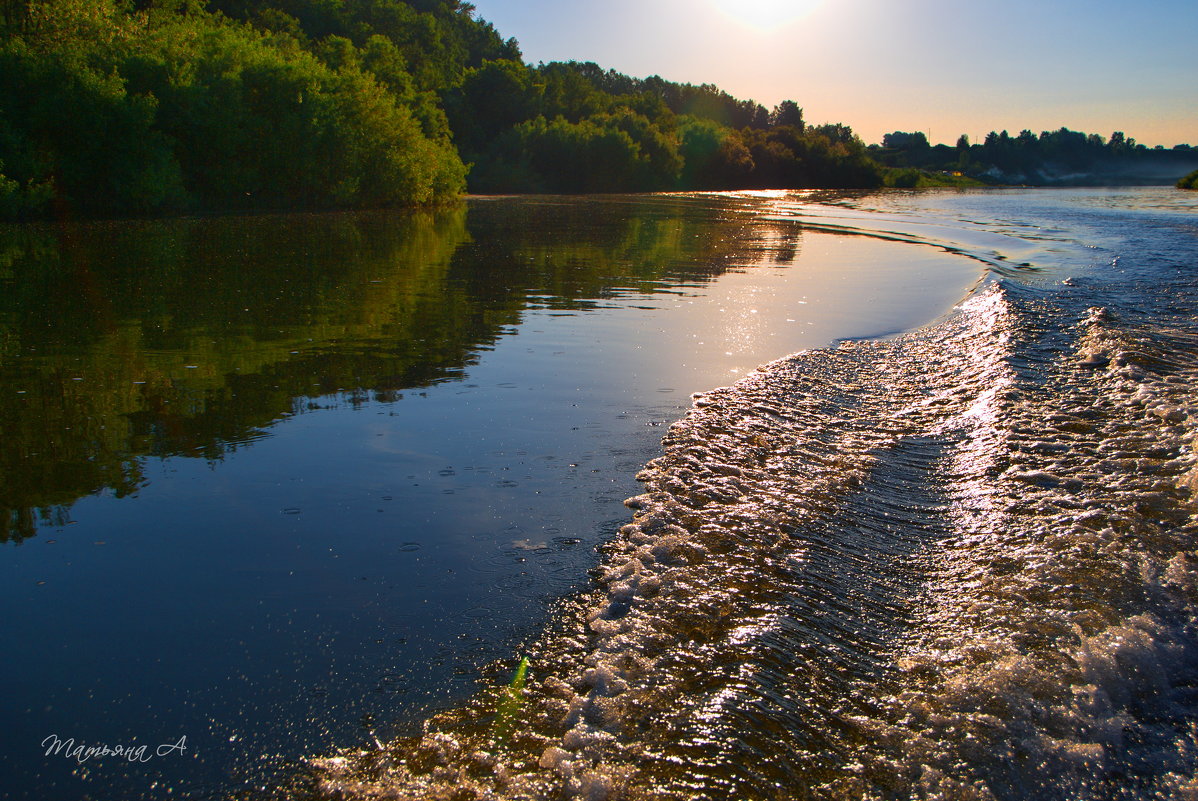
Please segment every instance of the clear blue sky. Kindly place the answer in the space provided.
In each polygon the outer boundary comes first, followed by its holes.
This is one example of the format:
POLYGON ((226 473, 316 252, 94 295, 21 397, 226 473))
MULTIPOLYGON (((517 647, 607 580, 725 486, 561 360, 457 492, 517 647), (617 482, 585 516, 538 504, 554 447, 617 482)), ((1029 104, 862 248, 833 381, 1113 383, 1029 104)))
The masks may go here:
POLYGON ((809 122, 849 123, 867 142, 876 142, 888 131, 925 131, 933 141, 953 143, 962 132, 975 141, 990 130, 1047 130, 1065 127, 1108 136, 1117 129, 1147 145, 1198 144, 1198 0, 1146 0, 1136 3, 1103 0, 578 0, 474 0, 478 16, 491 21, 504 37, 516 37, 527 61, 590 60, 638 78, 654 74, 679 82, 713 83, 738 98, 753 99, 770 108, 785 98, 797 101, 809 122))

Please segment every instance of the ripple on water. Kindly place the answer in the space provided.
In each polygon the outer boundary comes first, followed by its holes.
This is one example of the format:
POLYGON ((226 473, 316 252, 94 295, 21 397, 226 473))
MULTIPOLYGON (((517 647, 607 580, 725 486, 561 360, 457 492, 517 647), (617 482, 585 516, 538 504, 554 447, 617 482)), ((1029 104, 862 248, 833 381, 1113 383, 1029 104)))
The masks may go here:
POLYGON ((375 753, 347 753, 314 763, 315 794, 328 797, 705 799, 710 798, 1177 798, 1198 794, 1198 696, 1195 424, 1198 420, 1198 344, 1192 308, 1141 316, 1094 302, 1098 293, 1074 286, 1059 294, 998 281, 934 328, 880 342, 849 342, 767 364, 734 386, 697 396, 689 413, 667 430, 662 453, 638 475, 646 492, 627 501, 633 517, 604 548, 594 587, 564 602, 554 628, 530 649, 533 667, 521 705, 505 707, 499 691, 429 721, 424 736, 395 742, 375 753), (497 707, 518 720, 501 743, 492 734, 497 707))

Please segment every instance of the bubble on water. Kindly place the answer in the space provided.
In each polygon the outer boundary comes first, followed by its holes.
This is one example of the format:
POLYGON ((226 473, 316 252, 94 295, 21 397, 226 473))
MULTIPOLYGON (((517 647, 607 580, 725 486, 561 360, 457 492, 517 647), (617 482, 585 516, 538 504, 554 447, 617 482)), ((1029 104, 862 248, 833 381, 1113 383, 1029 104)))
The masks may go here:
POLYGON ((1198 789, 1198 693, 1195 487, 1195 389, 1198 384, 1198 337, 1184 327, 1129 323, 1105 307, 1076 316, 1031 290, 994 283, 933 329, 878 342, 849 342, 766 364, 731 387, 695 395, 689 413, 666 429, 662 454, 637 475, 646 491, 626 502, 632 518, 606 546, 591 589, 574 596, 530 655, 533 664, 517 730, 498 752, 487 728, 496 701, 488 695, 429 720, 424 736, 391 744, 384 754, 344 755, 315 765, 324 793, 353 799, 392 794, 429 798, 652 798, 771 797, 780 788, 817 799, 1099 797, 1139 797, 1182 797, 1198 789))

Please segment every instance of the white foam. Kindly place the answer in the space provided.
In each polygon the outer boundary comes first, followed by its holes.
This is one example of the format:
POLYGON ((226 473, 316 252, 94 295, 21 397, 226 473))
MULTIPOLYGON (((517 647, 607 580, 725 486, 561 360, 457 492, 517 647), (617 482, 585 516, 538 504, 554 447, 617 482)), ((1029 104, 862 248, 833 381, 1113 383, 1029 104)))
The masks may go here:
MULTIPOLYGON (((1198 603, 1193 546, 1198 531, 1186 492, 1195 488, 1193 374, 1155 372, 1163 357, 1125 331, 1109 311, 1093 310, 1079 322, 1075 350, 1062 354, 1021 330, 1032 317, 996 286, 965 303, 957 316, 930 332, 880 343, 847 343, 768 364, 731 387, 703 394, 663 440, 664 453, 638 474, 647 491, 625 502, 634 516, 608 548, 594 591, 581 597, 573 622, 541 644, 517 745, 479 776, 455 768, 484 750, 485 737, 474 733, 469 743, 428 733, 417 749, 438 768, 402 773, 382 787, 418 786, 429 797, 522 798, 713 797, 714 790, 752 798, 801 770, 815 798, 1106 798, 1119 777, 1135 770, 1142 797, 1181 797, 1195 791, 1198 658, 1191 640, 1198 603), (832 752, 853 754, 833 772, 818 767, 832 752), (737 762, 742 739, 760 764, 737 762)), ((328 764, 329 785, 348 795, 344 766, 328 764)))

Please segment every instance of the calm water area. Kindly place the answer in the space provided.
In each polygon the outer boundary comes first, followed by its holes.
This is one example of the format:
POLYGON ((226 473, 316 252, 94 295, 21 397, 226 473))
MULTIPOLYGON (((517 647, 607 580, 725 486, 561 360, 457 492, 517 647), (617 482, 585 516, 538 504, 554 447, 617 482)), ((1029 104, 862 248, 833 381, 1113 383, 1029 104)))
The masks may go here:
POLYGON ((0 770, 6 798, 207 798, 270 781, 274 771, 304 756, 417 731, 425 715, 470 696, 486 664, 511 658, 550 618, 553 601, 588 583, 602 544, 630 517, 621 501, 637 492, 636 471, 660 453, 661 434, 691 406, 690 394, 733 383, 764 362, 840 340, 894 334, 932 321, 963 299, 987 269, 985 246, 968 255, 912 242, 911 230, 870 237, 831 232, 818 218, 775 213, 773 196, 748 194, 587 198, 479 198, 445 211, 271 216, 21 226, 0 229, 0 575, 4 650, 0 770), (45 754, 54 737, 83 746, 149 747, 136 759, 45 754))

